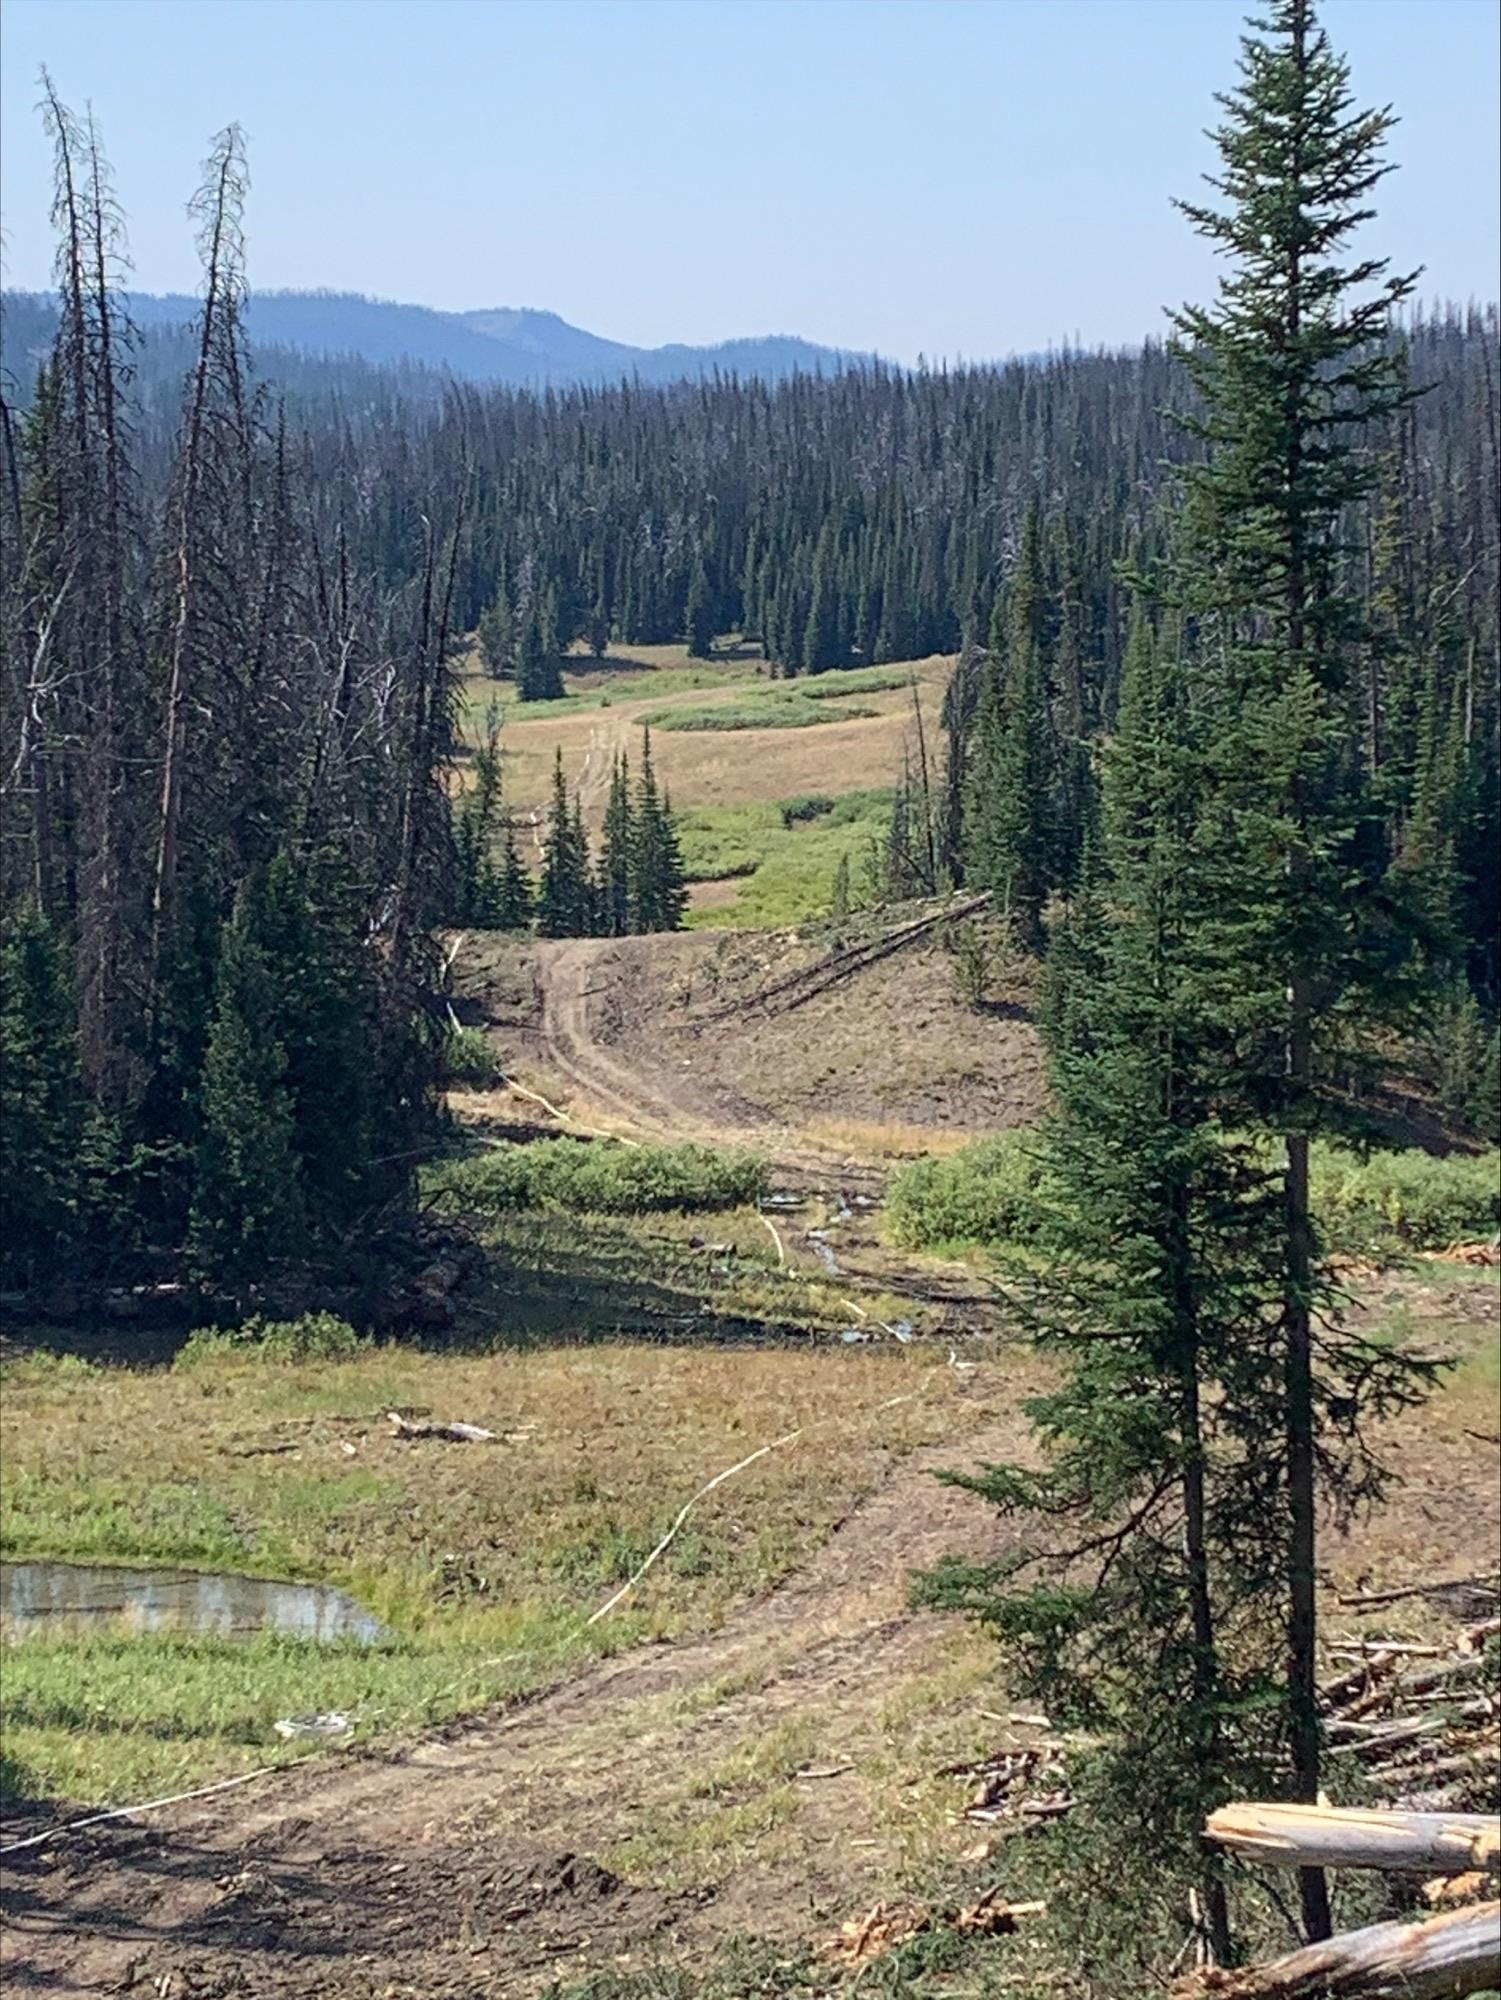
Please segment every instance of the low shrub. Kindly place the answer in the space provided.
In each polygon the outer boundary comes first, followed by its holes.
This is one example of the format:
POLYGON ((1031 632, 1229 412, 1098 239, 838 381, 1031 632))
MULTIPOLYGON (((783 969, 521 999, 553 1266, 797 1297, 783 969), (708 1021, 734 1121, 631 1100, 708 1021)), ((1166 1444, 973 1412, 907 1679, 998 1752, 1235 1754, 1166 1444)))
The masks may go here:
POLYGON ((444 1039, 442 1050, 442 1068, 444 1080, 451 1084, 464 1084, 480 1089, 492 1087, 503 1080, 503 1068, 497 1052, 482 1030, 469 1026, 449 1030, 444 1039))
POLYGON ((316 1312, 281 1322, 254 1315, 236 1328, 207 1327, 194 1330, 175 1357, 173 1367, 186 1370, 206 1362, 239 1359, 291 1362, 348 1359, 366 1350, 370 1344, 348 1322, 329 1312, 316 1312))
MULTIPOLYGON (((1435 1157, 1417 1150, 1363 1154, 1319 1142, 1312 1149, 1310 1198, 1328 1249, 1367 1256, 1400 1256, 1403 1252, 1441 1249, 1456 1241, 1494 1236, 1501 1226, 1501 1155, 1435 1157)), ((888 1234, 899 1247, 926 1250, 1027 1248, 1039 1239, 1041 1162, 1027 1133, 1009 1132, 982 1139, 947 1157, 921 1159, 901 1169, 891 1182, 886 1213, 888 1234)))
POLYGON ((998 1248, 1030 1243, 1036 1235, 1039 1174, 1031 1134, 1009 1130, 974 1142, 952 1155, 919 1159, 900 1169, 891 1182, 886 1205, 886 1230, 897 1247, 928 1251, 974 1247, 998 1248))
POLYGON ((834 797, 823 794, 797 795, 777 802, 777 809, 783 825, 788 828, 823 817, 833 810, 835 803, 834 797))
POLYGON ((446 1163, 433 1171, 431 1186, 466 1207, 492 1213, 539 1207, 598 1214, 636 1214, 668 1210, 704 1210, 739 1206, 758 1200, 768 1186, 767 1162, 754 1155, 689 1144, 630 1146, 613 1141, 560 1138, 492 1149, 487 1154, 446 1163))
POLYGON ((1501 1154, 1433 1156, 1418 1150, 1361 1155, 1341 1147, 1313 1146, 1309 1179, 1312 1204, 1331 1249, 1367 1255, 1416 1250, 1439 1250, 1454 1242, 1494 1236, 1501 1227, 1501 1154))

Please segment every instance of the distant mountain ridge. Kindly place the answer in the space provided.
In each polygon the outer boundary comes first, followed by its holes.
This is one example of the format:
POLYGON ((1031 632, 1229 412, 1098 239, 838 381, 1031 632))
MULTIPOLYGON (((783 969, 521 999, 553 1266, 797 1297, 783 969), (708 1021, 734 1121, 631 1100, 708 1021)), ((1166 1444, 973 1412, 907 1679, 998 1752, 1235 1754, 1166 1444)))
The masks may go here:
MULTIPOLYGON (((737 339, 706 347, 678 344, 646 349, 607 339, 570 324, 553 312, 533 309, 497 308, 452 312, 347 293, 318 291, 268 291, 251 294, 247 322, 253 343, 323 357, 354 357, 381 366, 411 363, 473 382, 531 388, 613 383, 630 376, 652 384, 699 378, 718 372, 778 381, 794 373, 828 374, 874 362, 878 357, 825 347, 792 336, 776 335, 737 339)), ((130 294, 129 309, 142 329, 165 329, 185 323, 195 315, 199 301, 187 295, 130 294)), ((50 294, 9 294, 38 308, 52 305, 50 294)))

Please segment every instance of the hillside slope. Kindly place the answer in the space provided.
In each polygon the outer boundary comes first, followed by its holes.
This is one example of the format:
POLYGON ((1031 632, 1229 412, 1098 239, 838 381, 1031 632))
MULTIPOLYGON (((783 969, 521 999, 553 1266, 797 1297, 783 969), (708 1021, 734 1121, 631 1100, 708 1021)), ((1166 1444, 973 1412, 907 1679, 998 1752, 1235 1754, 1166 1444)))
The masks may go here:
MULTIPOLYGON (((775 382, 795 373, 829 373, 875 360, 783 335, 734 339, 712 347, 674 344, 652 349, 615 341, 571 325, 554 312, 501 308, 454 312, 334 291, 265 291, 251 294, 247 320, 254 343, 310 356, 349 357, 383 367, 412 364, 478 383, 536 388, 615 383, 630 376, 655 385, 731 373, 775 382)), ((200 302, 192 296, 135 293, 127 301, 133 319, 144 330, 179 328, 195 318, 200 302)), ((7 293, 6 305, 29 350, 49 339, 55 311, 50 294, 7 293)), ((7 362, 19 377, 24 372, 10 356, 7 362)))
POLYGON ((461 940, 452 970, 465 1018, 490 1032, 509 1071, 545 1095, 565 1098, 574 1117, 631 1135, 753 1145, 788 1163, 888 1158, 1037 1119, 1045 1090, 1040 1039, 1024 1005, 998 1004, 983 1020, 958 997, 944 941, 935 935, 859 969, 798 1004, 757 998, 775 979, 826 954, 831 941, 782 933, 719 932, 604 940, 515 941, 490 933, 461 940))

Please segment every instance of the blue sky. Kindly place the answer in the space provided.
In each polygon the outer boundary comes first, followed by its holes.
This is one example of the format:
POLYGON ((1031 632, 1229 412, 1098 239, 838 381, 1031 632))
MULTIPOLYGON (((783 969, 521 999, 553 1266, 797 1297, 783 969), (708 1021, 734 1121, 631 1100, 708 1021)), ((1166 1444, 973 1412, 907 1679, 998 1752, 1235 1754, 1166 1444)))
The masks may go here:
MULTIPOLYGON (((1242 6, 1219 0, 5 0, 0 71, 0 184, 7 284, 48 282, 47 148, 33 109, 42 61, 75 107, 93 100, 129 219, 138 286, 190 290, 196 274, 184 206, 210 133, 231 118, 248 130, 253 185, 249 218, 251 282, 264 287, 321 285, 444 306, 544 305, 593 330, 645 345, 779 330, 901 357, 991 357, 1080 335, 1087 343, 1129 341, 1161 326, 1161 305, 1209 290, 1212 261, 1169 206, 1210 163, 1211 92, 1230 83, 1242 6)), ((1325 0, 1324 17, 1364 101, 1393 102, 1402 118, 1374 241, 1405 265, 1426 264, 1426 297, 1498 295, 1498 10, 1494 0, 1325 0)))

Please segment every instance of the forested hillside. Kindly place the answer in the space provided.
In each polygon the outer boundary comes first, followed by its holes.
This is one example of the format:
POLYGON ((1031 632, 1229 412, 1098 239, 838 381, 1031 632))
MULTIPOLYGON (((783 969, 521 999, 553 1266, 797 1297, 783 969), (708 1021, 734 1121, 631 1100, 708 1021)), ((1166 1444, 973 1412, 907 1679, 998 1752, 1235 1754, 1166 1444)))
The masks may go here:
MULTIPOLYGON (((518 388, 255 345, 240 128, 216 136, 190 209, 203 281, 186 327, 135 323, 123 217, 97 131, 42 82, 54 166, 57 302, 15 301, 0 414, 0 1365, 7 1381, 4 1545, 21 1575, 0 1794, 48 1824, 3 1840, 22 1981, 242 1996, 498 1991, 593 2000, 854 1990, 952 1996, 1308 1995, 1329 1985, 1356 1994, 1494 1992, 1493 1810, 1497 1796, 1496 1178, 1501 1122, 1501 438, 1496 305, 1420 310, 1419 270, 1365 252, 1396 120, 1360 99, 1310 0, 1266 0, 1218 110, 1216 175, 1178 211, 1219 257, 1217 284, 1158 344, 949 371, 884 367, 518 388), (1407 1850, 1456 1862, 1426 1918, 1373 1841, 1305 1845, 1284 1897, 1237 1861, 1270 1800, 1325 1828, 1329 1796, 1409 1820, 1407 1850), (90 1563, 214 1565, 143 1632, 95 1576, 90 1563), (444 1738, 276 1777, 281 1762, 423 1726, 444 1738)), ((500 313, 456 316, 465 338, 615 369, 577 333, 500 313)))
MULTIPOLYGON (((491 671, 523 697, 558 695, 563 652, 683 638, 701 656, 733 630, 787 676, 952 652, 946 736, 900 779, 889 886, 898 895, 965 883, 996 889, 1034 946, 1046 898, 1072 885, 1098 829, 1096 752, 1114 731, 1131 621, 1129 575, 1170 559, 1174 472, 1198 457, 1191 376, 1165 347, 913 376, 880 367, 823 378, 527 393, 448 388, 355 366, 260 383, 246 342, 237 138, 223 140, 198 203, 206 281, 180 405, 168 406, 160 365, 136 387, 142 339, 114 282, 120 228, 97 140, 56 106, 64 227, 55 346, 34 380, 7 383, 5 898, 32 911, 10 992, 36 1048, 12 1071, 18 1106, 52 1104, 35 1129, 41 1164, 16 1199, 31 1218, 29 1268, 82 1204, 84 1241, 185 1254, 205 1276, 322 1244, 404 1179, 420 1114, 422 1060, 401 1021, 420 1009, 427 919, 474 908, 475 869, 502 865, 503 806, 488 793, 478 855, 473 803, 453 823, 439 782, 453 754, 451 667, 462 636, 478 629, 491 671), (371 1091, 368 1036, 409 1080, 370 1100, 372 1184, 347 1160, 330 1195, 317 1165, 328 1015, 278 1023, 260 1049, 244 1046, 274 924, 292 924, 330 979, 356 967, 370 997, 346 1056, 371 1091), (269 1163, 285 1153, 309 1185, 218 1239, 209 1209, 283 1182, 269 1163), (255 1167, 219 1126, 244 1114, 255 1124, 255 1167), (76 986, 77 1044, 46 1044, 76 986)), ((1466 971, 1480 1046, 1499 991, 1490 867, 1498 833, 1495 309, 1420 317, 1399 340, 1419 394, 1366 426, 1375 479, 1342 507, 1336 569, 1365 616, 1342 701, 1348 750, 1367 770, 1386 855, 1427 882, 1436 981, 1466 971)), ((560 893, 543 884, 544 929, 592 928, 560 893)), ((532 904, 512 865, 512 893, 490 905, 515 918, 532 904)), ((568 875, 566 828, 552 870, 568 875)))

